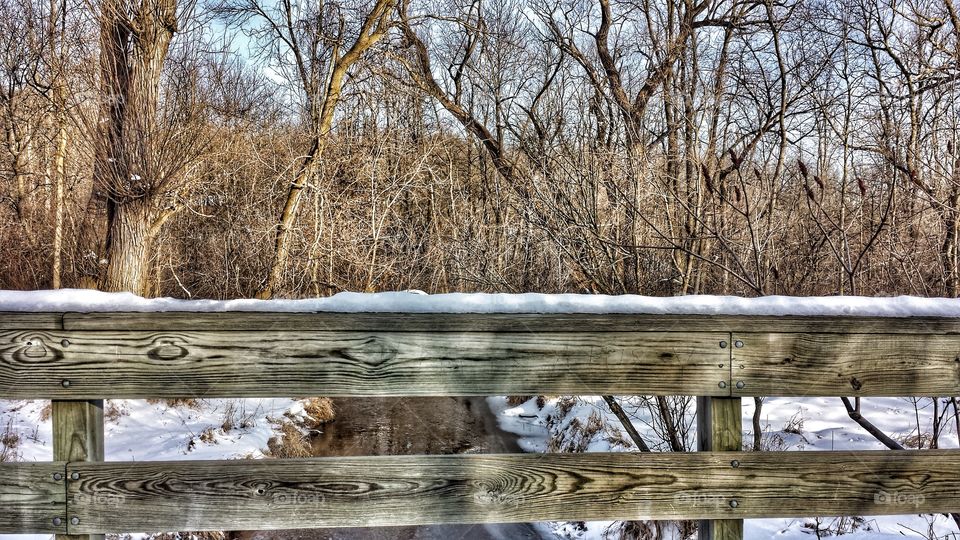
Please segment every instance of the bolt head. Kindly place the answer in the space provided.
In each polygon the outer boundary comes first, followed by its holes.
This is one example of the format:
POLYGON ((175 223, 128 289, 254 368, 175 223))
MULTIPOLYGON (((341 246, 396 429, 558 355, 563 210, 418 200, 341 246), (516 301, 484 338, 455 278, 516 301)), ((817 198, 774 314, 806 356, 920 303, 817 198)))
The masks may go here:
POLYGON ((727 346, 727 342, 725 341, 720 341, 719 344, 720 348, 726 348, 727 346))
POLYGON ((71 472, 71 479, 74 480, 79 480, 80 476, 81 475, 77 472, 73 472, 72 474, 71 472))
POLYGON ((70 345, 70 341, 68 339, 64 339, 60 342, 63 347, 66 347, 70 345))
POLYGON ((732 508, 737 508, 739 505, 738 501, 735 499, 734 499, 729 502, 729 506, 732 508))
POLYGON ((744 342, 741 340, 736 340, 734 344, 736 348, 741 348, 744 346, 744 342))
POLYGON ((54 526, 61 526, 63 522, 63 521, 60 517, 57 517, 53 518, 52 522, 54 526))
POLYGON ((726 388, 727 385, 725 381, 720 381, 718 384, 719 388, 726 388))
POLYGON ((743 389, 745 386, 745 382, 743 381, 737 381, 736 386, 739 389, 743 389))
POLYGON ((56 481, 61 481, 63 478, 63 474, 58 472, 53 474, 53 479, 56 481))
POLYGON ((73 525, 79 525, 80 521, 79 517, 75 516, 71 518, 70 523, 73 525))
POLYGON ((68 388, 71 386, 71 382, 68 380, 64 379, 61 383, 62 387, 67 388, 68 388))
POLYGON ((737 468, 740 466, 740 462, 737 460, 732 460, 730 464, 731 464, 731 467, 736 468, 737 468))

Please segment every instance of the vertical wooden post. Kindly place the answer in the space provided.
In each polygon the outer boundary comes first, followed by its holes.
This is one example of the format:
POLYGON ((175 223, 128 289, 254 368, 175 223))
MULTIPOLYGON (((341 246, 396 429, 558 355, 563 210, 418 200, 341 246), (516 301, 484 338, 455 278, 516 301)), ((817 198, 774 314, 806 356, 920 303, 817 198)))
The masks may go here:
MULTIPOLYGON (((742 447, 742 414, 740 398, 720 397, 697 397, 697 408, 698 451, 740 451, 742 447)), ((743 519, 731 519, 729 520, 701 520, 699 524, 699 540, 743 540, 743 519)))
MULTIPOLYGON (((55 461, 77 462, 84 461, 104 461, 104 441, 103 400, 87 400, 69 401, 53 400, 52 405, 53 447, 55 461)), ((57 540, 102 540, 105 535, 56 535, 57 540)), ((68 498, 66 515, 68 530, 73 517, 70 513, 70 502, 68 498)), ((69 483, 73 481, 69 477, 65 480, 69 483)))

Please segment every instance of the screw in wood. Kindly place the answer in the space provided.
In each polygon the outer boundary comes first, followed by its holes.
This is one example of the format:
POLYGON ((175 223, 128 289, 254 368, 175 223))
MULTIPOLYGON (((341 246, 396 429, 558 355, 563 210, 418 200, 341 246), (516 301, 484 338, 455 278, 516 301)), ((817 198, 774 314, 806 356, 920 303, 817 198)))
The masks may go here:
POLYGON ((739 389, 743 389, 745 386, 745 382, 743 381, 737 381, 736 386, 739 389))
POLYGON ((56 481, 61 481, 63 478, 63 474, 58 472, 53 474, 53 479, 56 481))
POLYGON ((718 385, 720 389, 721 388, 726 388, 727 385, 725 381, 720 381, 718 385))
POLYGON ((69 388, 71 384, 72 383, 68 380, 64 379, 63 381, 62 379, 61 385, 65 388, 69 388))
POLYGON ((736 348, 741 348, 744 346, 744 342, 741 340, 736 340, 734 344, 736 348))
POLYGON ((79 480, 80 476, 81 475, 77 472, 73 472, 71 475, 71 479, 74 480, 79 480))
POLYGON ((726 348, 727 346, 727 342, 725 341, 720 341, 719 344, 720 348, 726 348))
POLYGON ((70 341, 68 339, 65 339, 61 340, 61 345, 64 347, 66 347, 70 345, 70 341))
POLYGON ((70 521, 72 525, 78 525, 80 524, 80 520, 79 517, 75 516, 73 517, 72 517, 70 521))
POLYGON ((738 501, 735 499, 734 499, 730 501, 729 504, 731 508, 737 508, 739 505, 738 501))
POLYGON ((737 468, 740 466, 740 462, 737 460, 732 460, 730 464, 731 464, 731 467, 736 468, 737 468))
POLYGON ((52 522, 54 526, 58 526, 62 525, 63 522, 61 518, 59 517, 54 517, 52 521, 52 522))

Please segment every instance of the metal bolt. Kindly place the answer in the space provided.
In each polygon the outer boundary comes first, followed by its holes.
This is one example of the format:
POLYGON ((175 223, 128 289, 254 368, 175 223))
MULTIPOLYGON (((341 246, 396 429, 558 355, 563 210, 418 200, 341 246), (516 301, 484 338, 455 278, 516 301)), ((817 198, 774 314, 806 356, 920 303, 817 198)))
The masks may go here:
POLYGON ((732 468, 737 468, 740 466, 740 462, 737 460, 732 460, 731 463, 730 462, 732 468))
POLYGON ((78 472, 75 472, 71 473, 71 479, 74 480, 78 480, 80 479, 80 475, 78 472))
POLYGON ((63 478, 63 474, 58 472, 53 474, 53 479, 56 481, 61 481, 63 478))
POLYGON ((725 381, 720 381, 718 385, 720 389, 721 388, 726 388, 727 385, 725 381))
POLYGON ((729 503, 730 507, 733 508, 737 508, 739 505, 738 501, 736 499, 732 499, 729 503))
POLYGON ((80 520, 79 517, 75 516, 73 517, 72 517, 70 521, 72 525, 78 525, 80 524, 80 520))
POLYGON ((727 342, 725 341, 720 341, 719 344, 720 348, 726 348, 727 346, 727 342))
POLYGON ((54 526, 58 526, 62 525, 63 522, 61 518, 60 517, 56 517, 54 518, 53 518, 52 522, 54 526))
POLYGON ((741 340, 736 340, 734 344, 736 348, 741 348, 744 346, 744 342, 741 340))
POLYGON ((68 339, 64 339, 60 342, 63 347, 66 347, 70 345, 70 341, 68 339))
POLYGON ((63 381, 62 379, 61 385, 65 388, 69 388, 71 384, 72 383, 68 380, 64 379, 63 381))
POLYGON ((736 386, 739 389, 743 389, 745 386, 745 382, 743 381, 737 381, 736 386))

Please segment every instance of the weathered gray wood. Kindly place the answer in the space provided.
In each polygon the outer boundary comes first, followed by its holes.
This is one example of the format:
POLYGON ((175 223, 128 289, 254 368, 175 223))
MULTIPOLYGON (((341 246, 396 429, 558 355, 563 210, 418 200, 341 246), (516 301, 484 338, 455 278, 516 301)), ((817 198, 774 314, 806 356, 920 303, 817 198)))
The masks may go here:
POLYGON ((67 463, 61 462, 9 462, 0 464, 0 533, 51 533, 66 532, 66 495, 63 477, 67 463), (60 525, 53 524, 58 517, 60 525), (54 474, 60 474, 59 479, 55 478, 54 474))
POLYGON ((733 347, 732 376, 733 396, 910 396, 955 395, 960 389, 960 335, 833 334, 739 333, 733 339, 742 341, 743 347, 733 347))
POLYGON ((174 397, 369 396, 551 394, 667 394, 728 395, 729 353, 718 345, 728 334, 630 333, 495 333, 489 332, 403 333, 251 331, 247 332, 0 332, 0 389, 8 398, 170 398, 174 397))
MULTIPOLYGON (((53 400, 52 405, 52 424, 54 460, 68 462, 101 462, 104 458, 104 441, 103 400, 79 401, 63 401, 53 400)), ((57 534, 57 540, 102 540, 103 535, 69 535, 57 534)), ((66 508, 68 521, 74 517, 72 507, 75 500, 69 500, 66 508)), ((65 482, 73 482, 68 474, 65 482)))
POLYGON ((695 332, 814 332, 843 333, 960 334, 960 318, 927 318, 779 316, 680 315, 634 314, 497 314, 331 313, 224 312, 220 313, 164 312, 156 313, 62 313, 64 330, 136 330, 159 331, 227 330, 343 331, 480 332, 644 331, 695 332))
POLYGON ((62 323, 63 314, 57 313, 40 313, 18 312, 0 312, 0 330, 20 330, 24 329, 43 330, 58 330, 63 328, 62 323))
MULTIPOLYGON (((697 408, 698 451, 740 451, 742 447, 742 406, 740 398, 709 397, 697 397, 697 408)), ((699 540, 743 540, 743 519, 725 519, 723 520, 704 520, 699 523, 699 540)))
POLYGON ((663 519, 730 519, 816 515, 872 515, 946 512, 960 507, 960 451, 871 452, 746 452, 549 454, 356 457, 266 461, 113 462, 68 464, 68 473, 79 473, 79 480, 69 483, 70 512, 81 520, 70 532, 82 533, 157 530, 276 529, 302 527, 401 525, 566 520, 663 519))

